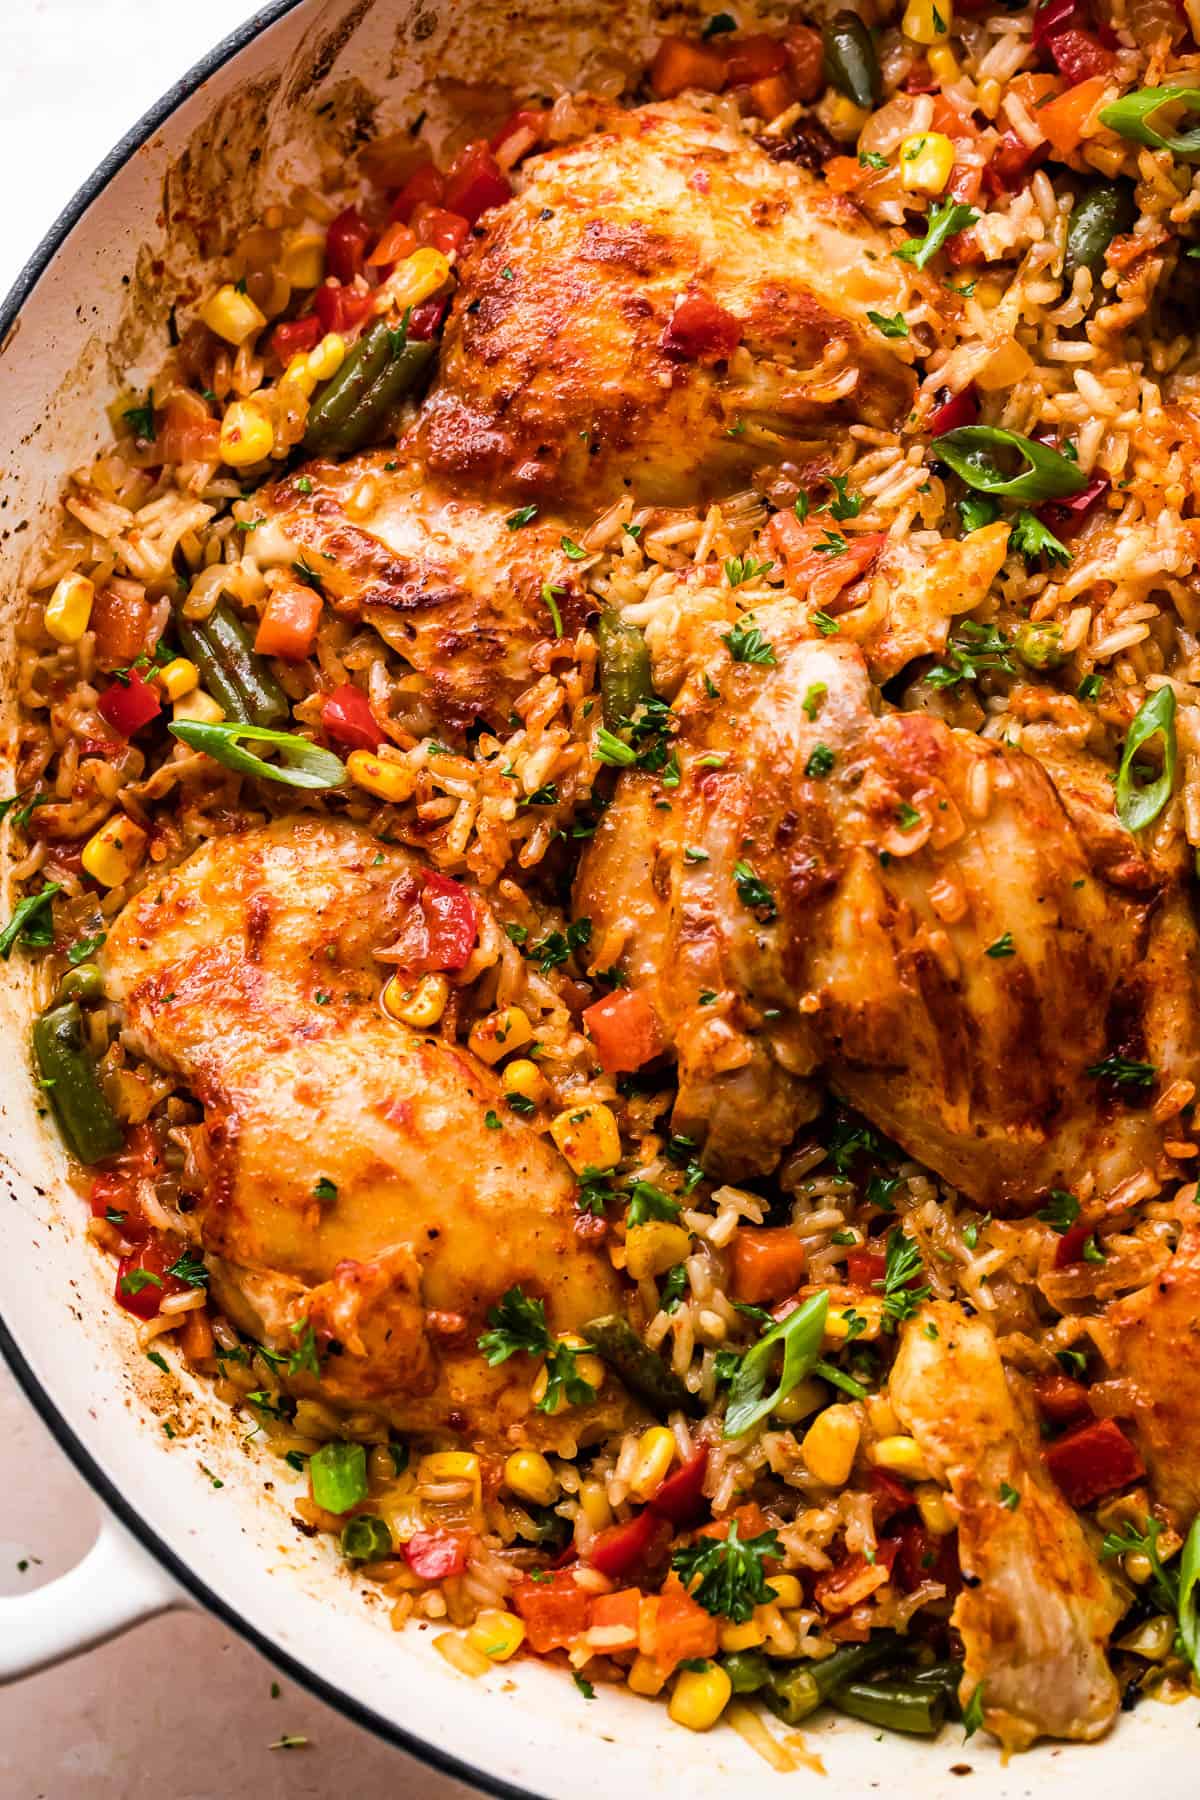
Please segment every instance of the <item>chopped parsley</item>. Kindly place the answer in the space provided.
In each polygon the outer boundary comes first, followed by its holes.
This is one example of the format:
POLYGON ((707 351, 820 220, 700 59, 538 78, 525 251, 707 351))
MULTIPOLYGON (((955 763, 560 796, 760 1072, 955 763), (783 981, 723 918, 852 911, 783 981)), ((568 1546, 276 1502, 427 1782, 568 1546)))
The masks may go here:
POLYGON ((505 518, 505 524, 511 532, 531 522, 538 516, 539 506, 535 503, 530 503, 515 510, 505 518))
POLYGON ((894 339, 906 338, 909 334, 908 325, 902 313, 898 312, 891 316, 869 309, 866 315, 868 319, 881 333, 885 338, 894 339))
POLYGON ((893 253, 897 258, 910 261, 921 271, 948 239, 973 225, 979 216, 971 206, 948 199, 934 204, 927 217, 925 237, 908 239, 893 253))
POLYGON ((995 625, 986 626, 972 620, 964 620, 948 645, 948 660, 933 667, 927 678, 932 687, 949 689, 965 681, 975 682, 982 670, 998 670, 1010 674, 1014 672, 1007 639, 995 625))
POLYGON ((331 1202, 337 1198, 338 1192, 337 1185, 329 1178, 322 1176, 315 1182, 313 1191, 314 1197, 323 1202, 331 1202))
POLYGON ((1052 1189, 1049 1203, 1035 1213, 1035 1217, 1061 1235, 1066 1233, 1078 1220, 1081 1210, 1080 1204, 1075 1196, 1062 1190, 1052 1189))
POLYGON ((1153 1085, 1157 1075, 1156 1065, 1128 1059, 1119 1055, 1112 1055, 1087 1068, 1085 1072, 1089 1077, 1111 1081, 1119 1086, 1146 1087, 1153 1085))
POLYGON ((53 942, 52 900, 62 891, 61 884, 51 883, 44 886, 38 894, 27 896, 18 902, 6 926, 0 934, 0 958, 7 961, 17 942, 31 948, 48 948, 53 942))
POLYGON ((992 495, 969 493, 957 502, 960 519, 964 530, 969 533, 995 522, 999 514, 999 503, 992 495))
POLYGON ((671 1315, 677 1309, 688 1289, 689 1282, 686 1265, 681 1263, 674 1266, 668 1271, 659 1295, 661 1309, 671 1315))
POLYGON ((748 909, 756 913, 764 924, 777 916, 777 907, 771 891, 758 877, 751 864, 741 859, 734 866, 733 874, 738 898, 748 909))
POLYGON ((877 171, 885 169, 889 166, 887 158, 880 153, 859 150, 858 155, 858 161, 861 166, 877 171))
POLYGON ((128 422, 135 437, 145 442, 154 442, 156 437, 154 411, 154 399, 153 388, 147 392, 145 404, 124 409, 122 416, 128 422))
POLYGON ((984 1685, 981 1681, 974 1688, 962 1712, 962 1720, 965 1738, 970 1738, 982 1726, 984 1718, 984 1685))
POLYGON ((776 656, 772 645, 764 639, 759 628, 751 623, 740 623, 721 638, 729 650, 732 659, 736 662, 766 666, 776 666, 776 656))
POLYGON ((757 1604, 769 1604, 775 1596, 766 1579, 764 1559, 783 1554, 777 1532, 769 1530, 743 1541, 739 1536, 737 1519, 732 1519, 725 1539, 705 1539, 674 1552, 671 1566, 679 1573, 692 1598, 710 1614, 727 1617, 735 1624, 748 1623, 757 1604))
POLYGON ((834 768, 836 760, 835 754, 825 743, 818 743, 813 749, 808 758, 805 767, 805 775, 811 778, 823 778, 829 775, 834 768))
POLYGON ((209 1277, 205 1264, 200 1260, 184 1252, 166 1272, 170 1276, 190 1286, 199 1288, 207 1285, 209 1277))
POLYGON ((590 553, 568 536, 564 535, 560 541, 560 547, 569 559, 575 561, 585 559, 590 553))
POLYGON ((1009 539, 1008 550, 1022 554, 1028 561, 1044 555, 1050 564, 1070 564, 1073 553, 1030 510, 1022 508, 1015 514, 1009 539))
POLYGON ((531 949, 530 954, 537 962, 540 973, 544 975, 566 962, 576 949, 586 946, 590 940, 592 927, 590 918, 582 918, 569 923, 564 931, 553 931, 531 949))
POLYGON ((325 594, 321 576, 309 564, 303 556, 297 561, 292 564, 293 572, 302 583, 308 586, 319 594, 325 594))
POLYGON ((1002 1503, 1008 1510, 1014 1511, 1019 1507, 1021 1497, 1019 1492, 1007 1482, 1001 1482, 999 1490, 999 1496, 1002 1503))
POLYGON ((985 955, 994 959, 1006 958, 1015 955, 1014 940, 1010 931, 1006 931, 985 949, 985 955))
POLYGON ((883 1325, 885 1330, 894 1331, 897 1325, 915 1314, 921 1301, 929 1296, 931 1290, 926 1284, 914 1288, 911 1284, 924 1270, 919 1246, 896 1225, 888 1234, 885 1274, 882 1280, 872 1284, 883 1293, 883 1325))
POLYGON ((816 610, 810 614, 810 620, 822 636, 829 636, 837 633, 841 630, 838 621, 822 610, 816 610))
POLYGON ((822 539, 811 547, 815 553, 835 557, 844 554, 848 548, 847 539, 841 534, 829 530, 822 539))
POLYGON ((835 497, 829 508, 831 516, 834 520, 841 522, 858 516, 863 506, 863 496, 849 493, 848 478, 843 476, 831 476, 830 481, 835 491, 835 497))
POLYGON ((767 574, 775 566, 772 560, 756 562, 751 556, 726 558, 724 569, 729 586, 735 588, 767 574))
POLYGON ((633 1228, 653 1220, 677 1222, 680 1211, 680 1203, 650 1183, 639 1180, 634 1184, 626 1217, 627 1228, 633 1228))
POLYGON ((593 1700, 595 1696, 595 1689, 592 1683, 577 1670, 572 1672, 572 1677, 574 1684, 586 1700, 593 1700))

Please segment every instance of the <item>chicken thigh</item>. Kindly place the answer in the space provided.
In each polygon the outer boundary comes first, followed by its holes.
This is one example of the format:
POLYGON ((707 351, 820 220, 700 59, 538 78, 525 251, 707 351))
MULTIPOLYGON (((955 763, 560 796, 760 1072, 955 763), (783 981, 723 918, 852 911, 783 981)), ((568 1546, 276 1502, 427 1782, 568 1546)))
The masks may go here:
POLYGON ((770 1171, 798 1125, 815 1113, 817 1070, 871 1121, 985 1208, 1021 1213, 1093 1170, 1101 1192, 1158 1160, 1170 1128, 1155 1120, 1151 1102, 1177 1079, 1200 1079, 1196 1018, 1197 939, 1183 896, 1160 879, 1142 893, 1114 887, 1097 867, 1038 761, 922 715, 881 711, 861 653, 835 636, 820 638, 792 604, 777 601, 756 610, 756 660, 746 660, 746 642, 713 623, 692 633, 690 671, 675 701, 680 784, 666 792, 655 774, 626 771, 580 867, 575 910, 590 918, 598 967, 615 963, 651 997, 680 1064, 675 1129, 706 1141, 705 1164, 726 1175, 770 1171))
POLYGON ((350 1404, 372 1406, 404 1429, 454 1428, 474 1441, 504 1441, 509 1431, 553 1443, 559 1426, 530 1409, 531 1365, 523 1356, 491 1370, 475 1347, 488 1310, 513 1283, 544 1299, 550 1329, 563 1331, 614 1308, 617 1282, 606 1257, 585 1246, 573 1231, 575 1182, 547 1142, 504 1107, 498 1081, 476 1058, 390 1020, 380 1009, 373 949, 395 937, 422 893, 423 871, 417 860, 347 825, 296 818, 214 840, 130 902, 113 927, 104 953, 109 991, 125 1008, 126 1030, 146 1055, 186 1079, 206 1113, 194 1150, 205 1178, 195 1216, 216 1296, 237 1323, 276 1348, 294 1348, 296 1327, 309 1321, 320 1344, 334 1338, 343 1352, 324 1360, 320 1392, 350 1404))

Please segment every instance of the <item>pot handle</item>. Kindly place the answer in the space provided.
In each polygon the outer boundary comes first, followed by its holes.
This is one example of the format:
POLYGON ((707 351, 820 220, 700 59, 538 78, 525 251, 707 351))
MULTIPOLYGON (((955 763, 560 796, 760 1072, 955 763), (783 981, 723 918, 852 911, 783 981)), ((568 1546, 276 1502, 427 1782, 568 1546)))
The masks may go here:
POLYGON ((74 1569, 28 1594, 0 1597, 0 1683, 11 1681, 67 1659, 105 1641, 133 1625, 185 1601, 185 1595, 158 1564, 110 1514, 104 1512, 97 1540, 74 1569))

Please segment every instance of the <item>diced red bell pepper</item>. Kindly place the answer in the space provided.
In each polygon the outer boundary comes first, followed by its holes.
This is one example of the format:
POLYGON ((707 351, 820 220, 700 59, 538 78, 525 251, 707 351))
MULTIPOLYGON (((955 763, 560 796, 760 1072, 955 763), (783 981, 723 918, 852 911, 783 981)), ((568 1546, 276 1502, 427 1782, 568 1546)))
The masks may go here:
POLYGON ((540 143, 545 130, 548 113, 545 109, 522 108, 513 113, 491 138, 491 147, 502 167, 510 168, 540 143))
POLYGON ((969 384, 938 406, 929 419, 928 428, 931 436, 938 437, 958 428, 976 423, 979 416, 978 396, 973 384, 969 384))
POLYGON ((442 201, 445 187, 444 176, 430 161, 415 170, 403 186, 393 202, 390 211, 390 219, 409 223, 416 208, 421 204, 438 205, 442 201))
POLYGON ((1032 41, 1035 47, 1040 49, 1047 45, 1051 37, 1077 22, 1079 6, 1079 0, 1046 0, 1046 4, 1039 6, 1034 13, 1032 24, 1032 41))
POLYGON ((1036 1378, 1032 1385, 1037 1405, 1044 1418, 1054 1425, 1066 1425, 1074 1423, 1090 1415, 1092 1410, 1087 1388, 1080 1382, 1063 1374, 1056 1373, 1036 1378))
POLYGON ((983 171, 983 183, 992 195, 1016 192, 1049 155, 1049 145, 1045 143, 1032 146, 1025 143, 1015 132, 1006 131, 998 148, 983 171))
POLYGON ((282 322, 274 328, 271 338, 271 346, 280 363, 286 367, 294 356, 310 352, 316 345, 324 332, 319 314, 311 313, 300 319, 282 322))
POLYGON ((122 736, 130 737, 162 712, 161 700, 158 691, 143 680, 136 670, 131 669, 122 681, 116 682, 101 695, 97 703, 97 710, 110 726, 122 736))
POLYGON ((733 1255, 733 1288, 737 1300, 757 1305, 770 1306, 794 1294, 803 1278, 806 1262, 805 1247, 789 1228, 756 1228, 743 1225, 737 1230, 733 1255))
POLYGON ((447 173, 444 197, 446 210, 459 214, 473 224, 487 211, 511 198, 513 187, 500 169, 487 141, 479 140, 466 145, 453 160, 447 173))
POLYGON ((1114 67, 1115 59, 1113 52, 1102 44, 1097 36, 1089 30, 1071 28, 1058 33, 1048 39, 1046 47, 1059 70, 1069 85, 1074 86, 1088 79, 1108 76, 1114 67))
POLYGON ((157 1317, 164 1297, 186 1291, 188 1284, 166 1272, 176 1259, 175 1252, 168 1256, 158 1239, 153 1239, 137 1250, 121 1258, 118 1264, 114 1295, 117 1305, 141 1319, 146 1320, 157 1317))
POLYGON ((476 944, 478 925, 475 903, 467 890, 458 881, 430 869, 426 874, 421 904, 425 915, 432 969, 454 972, 466 965, 476 944))
POLYGON ((875 1283, 883 1281, 886 1271, 886 1254, 863 1249, 849 1251, 846 1261, 847 1274, 850 1285, 861 1288, 871 1288, 875 1283))
POLYGON ((1084 1220, 1077 1222, 1061 1235, 1055 1252, 1054 1267, 1061 1268, 1073 1265, 1082 1260, 1084 1247, 1093 1229, 1092 1224, 1084 1220))
POLYGON ((1136 1447, 1112 1419, 1102 1419, 1079 1425, 1043 1450, 1043 1458, 1050 1473, 1070 1504, 1078 1508, 1087 1506, 1100 1497, 1126 1486, 1145 1475, 1144 1465, 1136 1447))
POLYGON ((1078 494, 1055 502, 1048 502, 1036 509, 1039 520, 1060 537, 1068 537, 1079 530, 1093 510, 1111 487, 1111 478, 1106 474, 1098 472, 1078 494))
POLYGON ((708 296, 693 293, 686 296, 677 306, 663 332, 660 347, 673 361, 712 362, 728 358, 738 346, 741 336, 741 328, 736 318, 708 296))
POLYGON ((322 703, 321 716, 322 729, 327 737, 350 750, 376 751, 384 736, 376 720, 365 694, 352 683, 344 683, 330 693, 322 703))
POLYGON ((718 46, 724 59, 727 85, 734 86, 754 83, 778 73, 788 66, 787 46, 782 40, 763 33, 749 33, 722 38, 718 46))
POLYGON ((657 1538, 668 1533, 669 1527, 666 1520, 650 1507, 646 1507, 628 1521, 610 1527, 598 1533, 588 1554, 588 1561, 603 1574, 612 1579, 620 1579, 643 1562, 657 1538))
POLYGON ((913 1489, 886 1470, 876 1468, 871 1471, 869 1479, 875 1526, 878 1531, 894 1517, 912 1508, 915 1504, 913 1489))
POLYGON ((344 286, 332 279, 327 279, 317 288, 314 299, 314 308, 323 333, 345 333, 363 322, 371 310, 372 298, 370 292, 344 286))
POLYGON ((410 317, 408 327, 408 335, 411 340, 424 341, 431 339, 442 322, 449 308, 449 299, 444 297, 435 297, 422 303, 414 309, 410 317))
POLYGON ((650 70, 650 82, 653 93, 660 99, 672 98, 689 87, 715 93, 723 90, 727 79, 727 67, 725 58, 717 46, 677 36, 667 36, 661 40, 650 70))
POLYGON ((918 58, 912 65, 903 85, 903 91, 908 95, 919 96, 936 92, 939 84, 926 58, 918 58))
MULTIPOLYGON (((903 1526, 897 1534, 898 1548, 893 1564, 896 1581, 906 1592, 911 1591, 927 1580, 942 1582, 953 1594, 960 1584, 960 1571, 954 1533, 934 1537, 920 1521, 914 1520, 903 1526)), ((879 1543, 877 1553, 884 1551, 884 1543, 879 1543)))
POLYGON ((326 266, 330 275, 344 284, 350 284, 362 271, 367 248, 375 234, 372 228, 353 205, 346 208, 331 221, 326 234, 326 266))
POLYGON ((541 1655, 566 1647, 588 1629, 592 1599, 567 1570, 551 1576, 549 1580, 522 1580, 512 1592, 513 1606, 526 1625, 526 1636, 530 1649, 541 1655))
POLYGON ((644 989, 635 988, 615 991, 585 1009, 582 1016, 584 1024, 594 1043, 602 1066, 609 1074, 633 1072, 660 1054, 665 1046, 658 1017, 644 989))
POLYGON ((649 1502, 651 1509, 677 1527, 686 1527, 694 1524, 707 1508, 703 1487, 709 1456, 708 1448, 703 1446, 662 1483, 649 1502))
POLYGON ((899 1540, 883 1539, 877 1542, 874 1561, 870 1562, 861 1552, 850 1555, 838 1566, 819 1577, 814 1586, 814 1598, 823 1611, 835 1613, 848 1611, 888 1582, 900 1548, 899 1540))
POLYGON ((366 259, 366 267, 373 269, 382 269, 395 264, 412 253, 417 244, 417 239, 410 226, 401 221, 392 221, 386 227, 366 259))
POLYGON ((470 221, 461 214, 429 203, 421 203, 412 212, 410 224, 418 242, 435 248, 445 255, 461 250, 470 237, 470 221))
POLYGON ((402 1548, 405 1559, 418 1577, 427 1582, 439 1581, 462 1573, 465 1567, 470 1533, 442 1530, 417 1531, 402 1548))

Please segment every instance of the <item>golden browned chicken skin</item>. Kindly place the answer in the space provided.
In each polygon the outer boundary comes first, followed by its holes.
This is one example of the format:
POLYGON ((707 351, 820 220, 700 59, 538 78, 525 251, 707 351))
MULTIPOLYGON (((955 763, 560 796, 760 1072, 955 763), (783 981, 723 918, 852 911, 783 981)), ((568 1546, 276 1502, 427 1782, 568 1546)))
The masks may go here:
POLYGON ((729 1174, 770 1170, 797 1127, 818 1109, 817 1071, 876 1125, 981 1205, 998 1212, 1031 1211, 1050 1188, 1071 1188, 1091 1170, 1102 1193, 1159 1160, 1170 1128, 1155 1118, 1152 1101, 1177 1079, 1197 1079, 1196 936, 1184 898, 1148 866, 1142 891, 1116 886, 1092 862, 1048 775, 1034 758, 920 715, 882 711, 859 650, 815 635, 795 606, 778 601, 754 613, 775 665, 733 661, 718 622, 694 633, 690 671, 675 701, 681 783, 667 795, 654 775, 626 772, 580 868, 574 905, 590 919, 598 967, 616 962, 652 995, 680 1065, 674 1127, 706 1141, 706 1165, 729 1174), (1154 1065, 1154 1085, 1132 1089, 1088 1073, 1113 1055, 1154 1065))
POLYGON ((857 209, 797 169, 773 163, 755 143, 689 103, 673 102, 631 110, 597 104, 594 136, 529 161, 518 197, 488 216, 481 240, 466 259, 444 337, 439 372, 411 442, 432 472, 475 489, 593 509, 632 488, 644 503, 691 504, 741 485, 755 465, 785 457, 803 462, 834 429, 853 421, 890 426, 908 411, 914 390, 910 347, 887 342, 865 316, 870 309, 894 312, 907 295, 909 275, 857 209), (696 303, 714 302, 732 321, 725 337, 697 327, 696 303))
MULTIPOLYGON (((454 1429, 473 1442, 556 1441, 561 1427, 532 1408, 530 1359, 521 1356, 491 1370, 475 1347, 488 1310, 513 1283, 544 1299, 551 1329, 564 1331, 614 1307, 618 1284, 607 1257, 586 1247, 573 1231, 574 1178, 547 1142, 504 1107, 499 1082, 474 1056, 390 1020, 380 1011, 374 949, 393 938, 420 892, 422 869, 416 859, 349 826, 295 816, 264 828, 216 839, 130 902, 113 927, 105 952, 109 990, 125 1008, 126 1030, 153 1061, 185 1077, 206 1113, 192 1146, 204 1177, 195 1219, 217 1298, 240 1326, 278 1349, 295 1348, 294 1328, 310 1320, 321 1342, 334 1337, 344 1352, 325 1360, 321 1392, 351 1405, 371 1405, 403 1429, 454 1429)), ((619 1420, 620 1402, 610 1397, 593 1409, 597 1427, 619 1420)), ((586 1427, 574 1413, 568 1436, 586 1427)))

